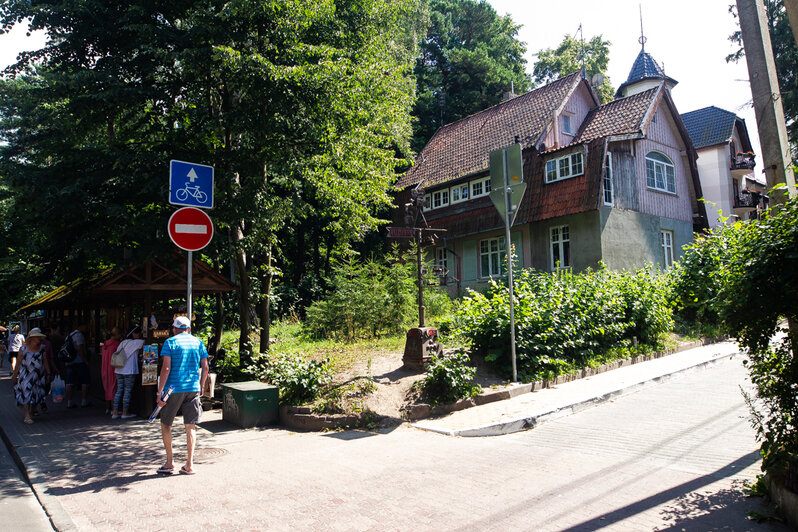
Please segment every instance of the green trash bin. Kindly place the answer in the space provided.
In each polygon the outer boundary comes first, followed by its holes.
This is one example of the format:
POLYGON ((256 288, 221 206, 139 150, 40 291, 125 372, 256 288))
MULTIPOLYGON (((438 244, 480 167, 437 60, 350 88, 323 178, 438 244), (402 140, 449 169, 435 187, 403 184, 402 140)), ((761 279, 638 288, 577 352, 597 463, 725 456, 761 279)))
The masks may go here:
POLYGON ((236 383, 226 383, 221 385, 223 389, 223 419, 243 428, 273 424, 278 421, 278 414, 279 392, 277 387, 256 381, 249 381, 236 383))

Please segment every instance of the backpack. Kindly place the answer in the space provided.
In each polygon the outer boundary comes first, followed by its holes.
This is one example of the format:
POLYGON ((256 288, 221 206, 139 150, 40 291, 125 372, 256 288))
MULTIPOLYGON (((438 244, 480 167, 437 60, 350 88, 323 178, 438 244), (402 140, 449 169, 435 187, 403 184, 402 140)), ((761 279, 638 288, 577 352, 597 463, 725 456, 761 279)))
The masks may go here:
POLYGON ((72 362, 77 358, 78 352, 76 348, 72 339, 72 332, 65 340, 57 355, 57 360, 61 363, 68 364, 72 362))

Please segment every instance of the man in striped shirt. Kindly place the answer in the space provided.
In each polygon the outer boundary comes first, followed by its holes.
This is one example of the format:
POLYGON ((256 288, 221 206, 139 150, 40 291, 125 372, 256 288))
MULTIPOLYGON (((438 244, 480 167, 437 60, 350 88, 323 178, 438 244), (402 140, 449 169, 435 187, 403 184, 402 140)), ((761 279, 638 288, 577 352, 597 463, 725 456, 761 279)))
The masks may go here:
POLYGON ((171 430, 175 415, 181 409, 187 438, 187 455, 186 464, 179 469, 180 474, 194 475, 193 458, 195 443, 195 429, 202 411, 200 397, 209 371, 207 350, 203 342, 190 334, 190 321, 187 317, 179 316, 173 322, 173 336, 166 340, 161 351, 162 365, 158 388, 158 405, 162 407, 160 414, 163 441, 166 453, 166 462, 157 472, 163 474, 171 474, 175 473, 173 461, 171 430), (174 385, 174 389, 167 402, 162 401, 163 390, 174 385))

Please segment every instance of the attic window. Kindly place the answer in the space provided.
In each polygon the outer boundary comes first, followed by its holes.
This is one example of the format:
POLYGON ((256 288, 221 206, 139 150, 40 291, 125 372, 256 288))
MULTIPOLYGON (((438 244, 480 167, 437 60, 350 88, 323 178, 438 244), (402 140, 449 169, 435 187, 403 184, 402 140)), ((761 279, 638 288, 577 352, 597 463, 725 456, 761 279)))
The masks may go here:
POLYGON ((572 115, 568 114, 563 114, 561 118, 562 118, 562 133, 570 135, 574 135, 573 127, 572 122, 572 115))
POLYGON ((675 178, 675 174, 673 162, 665 155, 659 152, 651 151, 646 156, 646 174, 647 186, 652 189, 674 194, 676 193, 675 178))
POLYGON ((583 161, 583 156, 582 152, 576 152, 565 156, 550 160, 546 162, 545 177, 545 181, 549 183, 584 174, 583 161))

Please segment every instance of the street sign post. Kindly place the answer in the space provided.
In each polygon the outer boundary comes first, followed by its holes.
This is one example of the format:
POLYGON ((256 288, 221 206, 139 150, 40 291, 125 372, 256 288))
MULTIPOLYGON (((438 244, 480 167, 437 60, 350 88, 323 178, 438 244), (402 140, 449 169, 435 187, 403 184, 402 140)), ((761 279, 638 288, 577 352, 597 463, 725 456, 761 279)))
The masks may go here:
POLYGON ((169 200, 170 204, 202 208, 208 209, 213 208, 214 200, 213 194, 214 188, 214 167, 205 165, 177 160, 170 160, 170 193, 169 200))
POLYGON ((516 349, 514 314, 514 291, 510 228, 515 221, 526 187, 523 178, 523 166, 522 153, 520 144, 514 144, 506 148, 490 152, 491 199, 505 222, 505 245, 507 253, 507 268, 509 289, 510 311, 510 327, 512 374, 513 382, 517 381, 516 349))
POLYGON ((202 210, 192 207, 184 207, 174 212, 169 220, 168 227, 169 236, 175 245, 188 252, 187 273, 187 315, 190 320, 193 315, 192 302, 193 252, 204 248, 209 244, 213 236, 214 229, 210 217, 202 210))

